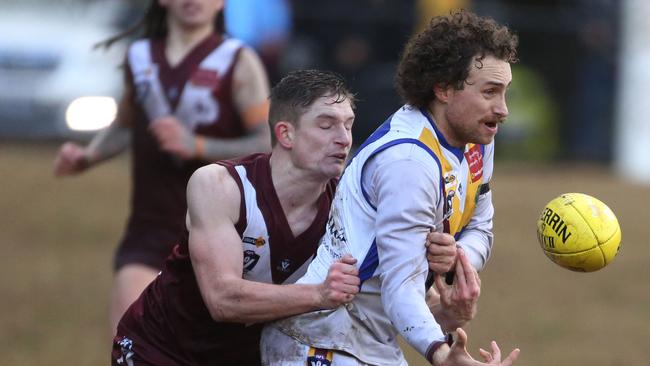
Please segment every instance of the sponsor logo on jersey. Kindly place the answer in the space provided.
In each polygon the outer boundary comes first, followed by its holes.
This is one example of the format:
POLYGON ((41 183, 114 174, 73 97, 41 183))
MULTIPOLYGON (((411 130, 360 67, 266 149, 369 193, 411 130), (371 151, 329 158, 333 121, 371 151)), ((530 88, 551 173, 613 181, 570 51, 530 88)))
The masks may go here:
POLYGON ((219 79, 218 74, 215 70, 199 69, 193 73, 190 81, 194 85, 200 87, 205 87, 214 90, 218 89, 219 83, 219 79))
POLYGON ((259 248, 265 245, 266 241, 264 237, 261 236, 256 238, 250 237, 244 237, 242 240, 244 243, 254 245, 259 248))
POLYGON ((473 145, 469 150, 465 152, 465 157, 468 163, 471 178, 472 182, 476 182, 482 177, 483 171, 483 161, 481 152, 480 145, 473 145))
POLYGON ((331 366, 333 358, 333 351, 311 347, 310 348, 308 353, 307 362, 307 366, 331 366))
POLYGON ((252 250, 245 250, 244 252, 243 265, 244 273, 251 271, 255 266, 259 260, 260 256, 252 250))

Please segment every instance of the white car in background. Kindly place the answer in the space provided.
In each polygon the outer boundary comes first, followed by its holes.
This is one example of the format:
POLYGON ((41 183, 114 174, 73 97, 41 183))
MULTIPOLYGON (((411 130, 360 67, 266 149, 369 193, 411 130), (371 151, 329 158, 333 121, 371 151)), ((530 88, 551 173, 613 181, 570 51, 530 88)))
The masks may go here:
POLYGON ((0 137, 39 138, 72 137, 83 137, 109 124, 115 118, 117 98, 121 95, 123 75, 120 67, 124 60, 125 42, 116 43, 109 49, 92 49, 95 44, 121 31, 114 24, 114 18, 121 15, 124 9, 119 1, 108 1, 85 5, 78 3, 74 5, 32 5, 9 8, 5 5, 0 13, 0 107, 0 137))

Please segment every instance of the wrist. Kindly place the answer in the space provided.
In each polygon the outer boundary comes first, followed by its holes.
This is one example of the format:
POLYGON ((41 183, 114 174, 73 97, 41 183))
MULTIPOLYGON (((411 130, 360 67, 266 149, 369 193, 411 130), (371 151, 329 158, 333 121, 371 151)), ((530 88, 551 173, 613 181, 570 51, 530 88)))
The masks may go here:
POLYGON ((444 360, 449 352, 450 348, 453 343, 453 337, 450 332, 449 334, 446 334, 444 342, 441 340, 435 341, 431 344, 427 350, 426 355, 426 359, 433 365, 437 366, 441 365, 444 360))
POLYGON ((87 169, 94 163, 95 159, 95 155, 92 151, 88 150, 85 150, 83 154, 82 154, 77 162, 77 168, 80 172, 87 169))
POLYGON ((459 327, 465 326, 466 322, 457 314, 453 314, 448 310, 444 310, 439 313, 435 315, 435 319, 440 325, 442 329, 446 334, 455 331, 459 327))
POLYGON ((205 157, 205 137, 204 137, 200 135, 195 135, 194 138, 194 142, 195 152, 194 157, 197 159, 204 159, 205 157))

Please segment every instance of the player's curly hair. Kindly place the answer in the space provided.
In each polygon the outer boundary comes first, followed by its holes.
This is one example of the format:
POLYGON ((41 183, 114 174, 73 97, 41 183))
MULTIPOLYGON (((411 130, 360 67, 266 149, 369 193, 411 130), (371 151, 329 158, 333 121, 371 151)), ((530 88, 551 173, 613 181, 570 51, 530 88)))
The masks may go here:
POLYGON ((518 37, 505 26, 499 24, 491 18, 477 16, 473 13, 461 10, 448 15, 433 18, 425 30, 411 38, 405 47, 399 64, 395 81, 397 90, 406 103, 418 107, 426 107, 434 98, 434 85, 445 87, 452 86, 458 90, 462 89, 468 76, 470 63, 474 59, 478 62, 489 55, 511 63, 517 62, 517 53, 518 37))

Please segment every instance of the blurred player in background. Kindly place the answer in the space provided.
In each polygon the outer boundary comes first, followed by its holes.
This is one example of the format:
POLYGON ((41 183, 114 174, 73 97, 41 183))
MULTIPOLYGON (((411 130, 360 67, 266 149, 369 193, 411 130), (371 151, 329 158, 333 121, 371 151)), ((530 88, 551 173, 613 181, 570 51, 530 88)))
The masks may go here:
POLYGON ((226 37, 224 30, 223 0, 153 0, 142 20, 131 29, 105 42, 106 47, 119 39, 144 32, 144 38, 136 41, 130 46, 125 63, 125 88, 116 120, 85 147, 69 142, 62 146, 55 160, 54 171, 57 176, 74 175, 116 155, 131 146, 133 152, 131 210, 126 230, 114 258, 115 274, 110 306, 110 322, 113 335, 118 321, 125 310, 155 277, 162 267, 173 246, 181 240, 185 227, 186 199, 186 184, 191 174, 207 162, 270 150, 270 134, 267 122, 269 85, 264 68, 257 55, 238 40, 226 37))
POLYGON ((337 180, 343 170, 352 141, 351 128, 354 120, 353 97, 341 78, 332 73, 309 70, 290 73, 272 90, 269 118, 274 135, 272 154, 254 154, 243 158, 221 162, 198 169, 188 182, 188 235, 173 251, 161 273, 126 312, 119 323, 112 353, 113 365, 259 365, 259 337, 263 322, 308 311, 333 308, 352 299, 358 290, 359 280, 354 258, 346 257, 333 264, 323 282, 315 285, 292 285, 305 271, 315 252, 324 231, 337 180))
MULTIPOLYGON (((510 63, 516 61, 517 37, 493 20, 462 11, 433 19, 425 30, 411 39, 406 47, 399 65, 396 79, 397 89, 407 104, 397 111, 362 144, 343 175, 334 200, 325 235, 316 257, 299 283, 308 284, 322 282, 330 265, 347 253, 360 260, 361 290, 352 302, 334 309, 309 313, 278 321, 266 327, 262 336, 262 361, 269 365, 300 365, 317 363, 339 365, 407 365, 397 342, 398 334, 434 365, 482 365, 468 354, 465 348, 467 337, 463 330, 432 313, 425 299, 428 270, 424 248, 413 243, 422 242, 431 229, 435 230, 434 243, 460 245, 455 271, 455 282, 465 282, 476 274, 473 269, 482 269, 491 253, 493 208, 489 185, 493 170, 494 137, 500 124, 508 115, 505 96, 511 77, 510 63), (446 334, 457 330, 456 340, 452 345, 446 334)), ((481 355, 488 364, 511 365, 517 359, 519 351, 515 350, 502 361, 499 347, 493 342, 491 352, 481 350, 481 355)), ((441 275, 435 278, 436 289, 445 290, 441 275)))

